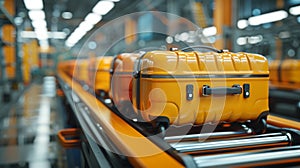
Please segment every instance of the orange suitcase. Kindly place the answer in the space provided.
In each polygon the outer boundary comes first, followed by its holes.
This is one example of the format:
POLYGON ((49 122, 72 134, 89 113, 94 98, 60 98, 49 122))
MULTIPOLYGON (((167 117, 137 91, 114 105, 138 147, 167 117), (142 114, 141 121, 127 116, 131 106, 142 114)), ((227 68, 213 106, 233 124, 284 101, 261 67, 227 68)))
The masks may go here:
POLYGON ((275 60, 271 62, 269 66, 270 74, 270 81, 273 86, 284 89, 299 89, 300 87, 300 80, 299 76, 300 74, 300 60, 292 59, 286 59, 284 60, 275 60))
POLYGON ((133 77, 132 76, 134 64, 135 60, 141 55, 137 53, 123 53, 118 55, 114 58, 114 59, 111 66, 111 85, 110 96, 113 101, 115 105, 120 111, 124 110, 123 106, 130 107, 130 105, 132 110, 132 107, 131 99, 132 91, 132 81, 133 77))
POLYGON ((104 56, 96 59, 95 64, 90 67, 89 70, 89 75, 90 79, 89 80, 93 89, 95 90, 95 93, 102 97, 108 96, 108 93, 110 89, 110 68, 113 57, 111 56, 104 56))
POLYGON ((269 71, 270 79, 269 79, 272 83, 277 82, 279 82, 280 80, 278 79, 282 77, 279 77, 279 73, 277 73, 281 70, 277 69, 281 66, 281 60, 272 60, 274 61, 270 62, 269 67, 269 71))
POLYGON ((264 132, 266 125, 265 121, 269 111, 268 104, 268 84, 269 78, 268 63, 266 58, 260 55, 245 53, 233 53, 226 51, 218 52, 194 52, 172 51, 152 51, 145 54, 137 59, 134 69, 134 77, 132 87, 132 101, 138 115, 146 121, 152 121, 156 118, 168 118, 170 124, 178 125, 191 124, 202 125, 206 123, 239 122, 246 122, 254 128, 256 132, 264 132))
POLYGON ((300 83, 300 77, 299 79, 300 73, 300 60, 292 59, 287 59, 283 61, 281 67, 281 78, 282 82, 293 83, 300 83))

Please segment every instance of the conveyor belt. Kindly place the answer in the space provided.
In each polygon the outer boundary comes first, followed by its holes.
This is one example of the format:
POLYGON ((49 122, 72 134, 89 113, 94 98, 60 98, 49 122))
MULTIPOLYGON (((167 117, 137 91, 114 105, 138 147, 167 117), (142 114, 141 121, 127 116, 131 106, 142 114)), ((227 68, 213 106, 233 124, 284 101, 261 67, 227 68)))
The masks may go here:
MULTIPOLYGON (((110 110, 109 108, 83 89, 78 83, 72 81, 65 73, 60 71, 59 74, 60 84, 64 86, 61 88, 63 88, 68 99, 73 105, 73 109, 77 109, 76 104, 83 103, 88 110, 88 112, 77 111, 75 114, 76 117, 83 130, 84 136, 90 137, 97 143, 101 144, 101 137, 97 136, 104 134, 109 140, 108 144, 110 144, 119 150, 112 152, 115 152, 121 156, 128 156, 128 161, 133 165, 137 167, 183 167, 182 163, 167 153, 152 142, 146 137, 135 129, 124 120, 110 110), (86 120, 82 115, 85 114, 89 114, 85 116, 86 120), (158 160, 163 160, 163 162, 158 162, 158 160), (72 89, 69 87, 72 86, 72 89)), ((106 150, 111 151, 111 148, 106 148, 103 146, 106 150)), ((115 166, 111 165, 113 167, 119 167, 115 166)))
POLYGON ((241 165, 249 166, 254 165, 286 164, 287 163, 300 164, 299 157, 300 143, 299 139, 300 135, 299 131, 294 129, 300 129, 300 125, 297 121, 292 125, 288 125, 288 121, 279 119, 270 115, 268 122, 274 125, 269 127, 266 134, 258 135, 253 135, 251 129, 243 129, 210 133, 199 134, 177 135, 165 137, 164 139, 158 136, 152 136, 144 130, 138 125, 119 116, 118 112, 103 101, 96 100, 92 95, 87 92, 78 84, 67 77, 64 73, 60 72, 60 81, 61 85, 65 86, 64 90, 70 102, 73 102, 73 108, 78 109, 74 111, 83 132, 92 146, 92 150, 99 159, 108 159, 113 158, 116 160, 103 162, 102 166, 119 167, 116 163, 118 159, 128 167, 206 167, 241 165), (113 151, 118 154, 109 153, 112 157, 105 156, 107 151, 113 151), (288 127, 293 129, 282 129, 277 127, 288 127), (68 87, 72 86, 73 90, 68 87))

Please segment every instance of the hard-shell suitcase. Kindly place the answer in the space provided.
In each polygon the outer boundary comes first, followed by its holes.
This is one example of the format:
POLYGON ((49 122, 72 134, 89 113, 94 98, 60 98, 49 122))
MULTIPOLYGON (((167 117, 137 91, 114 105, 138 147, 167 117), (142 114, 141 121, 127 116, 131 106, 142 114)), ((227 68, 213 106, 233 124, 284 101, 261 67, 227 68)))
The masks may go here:
POLYGON ((277 72, 281 71, 280 70, 281 66, 280 63, 281 65, 281 60, 272 60, 274 61, 270 62, 269 67, 269 72, 270 78, 268 79, 272 82, 271 83, 279 82, 280 80, 278 79, 282 77, 278 76, 282 74, 277 72))
POLYGON ((281 66, 281 77, 283 82, 292 83, 300 83, 300 77, 299 79, 300 71, 300 60, 292 59, 287 59, 283 61, 281 66))
POLYGON ((292 59, 286 59, 284 60, 276 60, 271 62, 270 65, 270 80, 274 82, 293 83, 300 83, 300 77, 299 79, 300 71, 300 60, 292 59))
POLYGON ((138 53, 124 53, 117 55, 114 59, 111 66, 111 83, 110 96, 114 103, 120 111, 125 109, 120 106, 124 105, 128 107, 132 106, 131 100, 132 90, 132 82, 133 76, 132 76, 134 64, 135 60, 141 55, 138 53))
POLYGON ((113 59, 113 57, 111 56, 104 56, 102 57, 98 57, 95 61, 94 65, 93 65, 89 67, 89 74, 91 86, 95 91, 95 93, 99 95, 100 96, 108 96, 108 93, 110 89, 110 66, 113 59))
POLYGON ((169 119, 170 124, 181 125, 190 123, 200 125, 207 123, 234 122, 244 122, 250 120, 257 125, 265 126, 265 122, 268 112, 268 84, 269 78, 268 63, 266 58, 260 55, 245 53, 232 53, 227 51, 223 51, 219 53, 213 52, 193 52, 171 51, 152 51, 145 54, 137 59, 134 68, 134 76, 132 94, 132 101, 137 112, 144 120, 149 121, 162 116, 169 119))

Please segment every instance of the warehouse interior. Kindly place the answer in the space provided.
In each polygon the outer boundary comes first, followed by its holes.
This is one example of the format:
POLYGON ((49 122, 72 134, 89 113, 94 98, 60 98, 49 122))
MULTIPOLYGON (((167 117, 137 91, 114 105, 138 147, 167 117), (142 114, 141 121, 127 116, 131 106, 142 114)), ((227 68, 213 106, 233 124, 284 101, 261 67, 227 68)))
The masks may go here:
POLYGON ((61 168, 78 167, 296 167, 300 165, 300 0, 180 0, 85 0, 0 0, 0 167, 7 168, 57 167, 61 168))

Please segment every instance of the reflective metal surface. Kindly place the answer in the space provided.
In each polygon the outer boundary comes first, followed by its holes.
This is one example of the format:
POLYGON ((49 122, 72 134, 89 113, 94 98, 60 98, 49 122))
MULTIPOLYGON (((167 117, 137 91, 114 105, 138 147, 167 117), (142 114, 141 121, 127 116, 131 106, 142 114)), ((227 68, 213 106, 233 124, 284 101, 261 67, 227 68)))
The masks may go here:
POLYGON ((62 112, 55 96, 56 93, 55 78, 51 77, 44 78, 43 84, 33 84, 19 97, 18 101, 14 103, 7 112, 0 120, 0 167, 41 167, 45 168, 50 167, 64 167, 65 163, 64 152, 56 141, 56 133, 63 128, 63 121, 62 112))
POLYGON ((205 156, 195 157, 194 159, 196 162, 198 167, 221 167, 219 166, 226 167, 231 167, 235 165, 239 165, 239 167, 243 167, 244 166, 248 167, 260 166, 269 165, 282 164, 286 164, 292 162, 300 163, 300 146, 295 146, 293 147, 284 147, 272 149, 264 151, 252 152, 244 152, 232 154, 227 154, 211 156, 205 156))
POLYGON ((249 136, 245 138, 241 138, 225 140, 206 142, 189 142, 171 143, 170 145, 180 152, 191 153, 198 153, 215 152, 230 151, 238 149, 257 148, 277 146, 284 146, 289 145, 290 141, 291 141, 290 136, 288 133, 270 133, 272 134, 257 135, 249 136))

